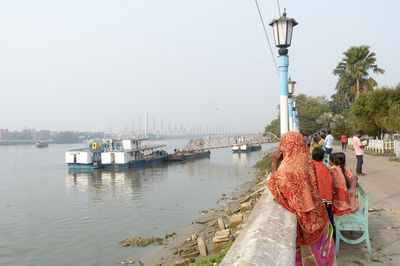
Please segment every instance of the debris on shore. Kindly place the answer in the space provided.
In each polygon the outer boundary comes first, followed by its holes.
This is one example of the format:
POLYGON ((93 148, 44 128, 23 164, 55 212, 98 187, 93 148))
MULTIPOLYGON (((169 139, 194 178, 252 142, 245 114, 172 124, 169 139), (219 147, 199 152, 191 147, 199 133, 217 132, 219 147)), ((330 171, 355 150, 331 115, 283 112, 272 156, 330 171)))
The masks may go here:
POLYGON ((148 238, 134 237, 136 238, 128 238, 119 242, 120 246, 123 247, 133 246, 138 247, 145 247, 152 244, 157 243, 159 243, 163 241, 163 238, 156 237, 148 238))
POLYGON ((120 246, 123 247, 133 246, 136 247, 145 247, 152 244, 158 243, 162 243, 163 241, 176 236, 176 232, 172 232, 174 233, 166 234, 164 239, 159 237, 144 238, 140 237, 128 238, 119 242, 120 246))
POLYGON ((182 244, 172 248, 173 255, 169 260, 164 260, 162 265, 169 265, 168 263, 175 265, 189 265, 195 262, 195 265, 202 265, 203 260, 208 261, 215 254, 221 257, 220 253, 230 246, 234 240, 239 234, 244 227, 253 207, 261 196, 267 185, 267 179, 263 176, 259 177, 243 185, 240 195, 234 195, 229 198, 223 195, 224 204, 217 210, 215 209, 210 213, 194 221, 200 228, 195 232, 189 233, 182 244))
POLYGON ((122 264, 126 265, 130 264, 134 264, 137 262, 133 260, 123 260, 121 261, 117 261, 113 263, 118 264, 122 264))
POLYGON ((176 236, 176 232, 174 232, 170 234, 166 234, 165 236, 165 240, 170 239, 168 238, 175 237, 176 236))

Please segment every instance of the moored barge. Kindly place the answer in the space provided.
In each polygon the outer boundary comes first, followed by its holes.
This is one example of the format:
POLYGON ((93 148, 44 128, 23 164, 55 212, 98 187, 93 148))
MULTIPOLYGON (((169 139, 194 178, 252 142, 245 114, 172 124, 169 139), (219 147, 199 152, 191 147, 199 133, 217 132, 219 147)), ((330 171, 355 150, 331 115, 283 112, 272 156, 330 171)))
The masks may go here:
POLYGON ((167 160, 171 162, 178 161, 182 161, 194 159, 198 159, 208 157, 210 156, 210 151, 208 150, 202 150, 198 151, 188 151, 176 152, 173 154, 168 155, 168 156, 167 160))

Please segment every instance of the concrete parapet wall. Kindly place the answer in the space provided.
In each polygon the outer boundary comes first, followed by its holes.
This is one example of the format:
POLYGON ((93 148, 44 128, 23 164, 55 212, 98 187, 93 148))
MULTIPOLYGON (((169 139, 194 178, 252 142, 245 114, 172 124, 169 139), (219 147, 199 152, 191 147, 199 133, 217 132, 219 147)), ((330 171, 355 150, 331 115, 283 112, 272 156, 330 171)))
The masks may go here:
POLYGON ((274 198, 267 187, 258 201, 250 215, 245 226, 224 258, 220 265, 223 266, 231 266, 270 265, 295 265, 296 237, 296 232, 297 220, 295 215, 283 208, 279 203, 275 202, 274 198))

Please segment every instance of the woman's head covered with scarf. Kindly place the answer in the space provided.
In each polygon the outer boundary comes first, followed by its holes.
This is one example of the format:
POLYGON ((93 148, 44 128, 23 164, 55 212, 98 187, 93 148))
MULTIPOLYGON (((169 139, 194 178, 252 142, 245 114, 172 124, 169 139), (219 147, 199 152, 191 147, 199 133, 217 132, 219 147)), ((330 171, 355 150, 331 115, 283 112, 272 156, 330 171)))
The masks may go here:
POLYGON ((317 187, 317 180, 305 139, 299 132, 288 132, 281 137, 279 148, 283 155, 283 161, 278 170, 272 172, 268 185, 269 189, 277 201, 287 209, 296 215, 298 221, 297 234, 297 241, 299 245, 306 246, 315 243, 321 236, 329 223, 328 216, 317 187))

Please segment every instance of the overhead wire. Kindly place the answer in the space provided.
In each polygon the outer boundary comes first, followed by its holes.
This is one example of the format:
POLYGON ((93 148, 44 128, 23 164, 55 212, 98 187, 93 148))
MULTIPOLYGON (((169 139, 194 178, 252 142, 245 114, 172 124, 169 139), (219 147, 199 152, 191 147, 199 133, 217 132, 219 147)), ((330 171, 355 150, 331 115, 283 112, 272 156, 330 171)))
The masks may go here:
POLYGON ((265 24, 261 14, 260 8, 257 0, 255 0, 255 2, 258 12, 260 18, 264 31, 268 44, 270 52, 271 52, 271 57, 272 55, 273 61, 279 78, 279 72, 275 58, 270 42, 267 32, 265 24))
POLYGON ((277 0, 277 5, 278 9, 279 17, 281 17, 281 12, 280 9, 281 11, 280 6, 279 0, 277 0))

